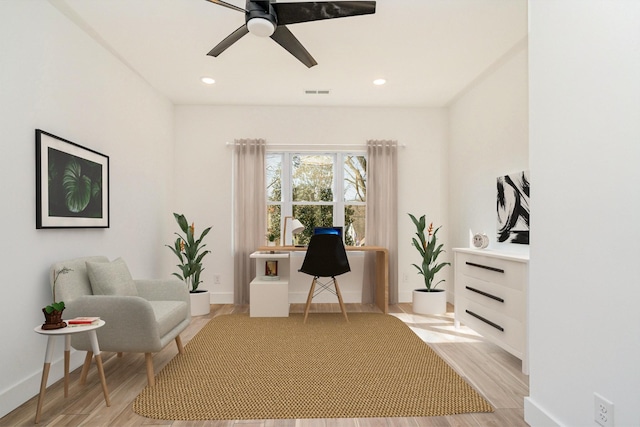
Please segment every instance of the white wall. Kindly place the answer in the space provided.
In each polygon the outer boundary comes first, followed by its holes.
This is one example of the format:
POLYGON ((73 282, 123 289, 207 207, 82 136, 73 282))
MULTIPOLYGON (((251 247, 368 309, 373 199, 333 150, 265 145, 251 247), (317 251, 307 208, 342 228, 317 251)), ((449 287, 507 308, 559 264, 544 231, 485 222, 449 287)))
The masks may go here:
POLYGON ((525 419, 534 427, 543 425, 594 426, 594 391, 614 403, 614 426, 640 426, 639 392, 640 388, 640 322, 638 274, 640 223, 637 216, 640 205, 640 77, 640 2, 629 0, 530 1, 529 71, 530 81, 530 154, 533 210, 530 283, 530 396, 525 403, 525 419))
MULTIPOLYGON (((486 233, 490 240, 489 248, 528 254, 530 246, 497 242, 496 183, 497 177, 529 169, 528 140, 528 106, 527 45, 524 39, 450 106, 450 139, 449 154, 450 174, 449 191, 450 197, 449 204, 451 228, 451 244, 455 247, 469 247, 469 231, 486 233)), ((532 186, 536 192, 536 185, 533 181, 532 186)), ((533 212, 534 221, 537 215, 533 212)))
MULTIPOLYGON (((215 244, 214 254, 205 258, 204 287, 213 291, 213 302, 231 302, 233 289, 231 168, 232 150, 224 143, 239 138, 264 138, 271 144, 364 144, 367 139, 394 139, 407 146, 399 151, 400 174, 399 179, 399 277, 405 273, 410 280, 400 283, 400 301, 410 301, 410 290, 421 285, 411 264, 418 261, 410 243, 414 228, 406 213, 426 213, 433 222, 447 226, 447 163, 446 158, 447 118, 445 109, 375 108, 251 107, 177 106, 176 111, 176 154, 175 163, 180 170, 176 177, 177 191, 176 206, 202 226, 213 225, 208 245, 215 244), (221 275, 221 285, 213 285, 213 274, 221 275)), ((446 241, 446 231, 441 237, 446 241)))
MULTIPOLYGON (((161 247, 170 235, 165 228, 169 217, 168 201, 171 195, 171 161, 173 134, 173 106, 155 93, 148 85, 89 38, 47 2, 17 0, 0 2, 0 127, 2 134, 0 145, 0 186, 2 242, 0 301, 3 344, 0 349, 0 417, 38 393, 46 340, 32 329, 45 321, 41 309, 52 299, 47 273, 52 262, 78 256, 103 254, 111 258, 123 256, 135 277, 159 277, 161 247), (35 131, 37 127, 110 156, 111 229, 35 230, 35 131)), ((61 377, 62 344, 58 342, 49 383, 61 377)), ((74 354, 74 365, 79 364, 82 354, 74 354)))

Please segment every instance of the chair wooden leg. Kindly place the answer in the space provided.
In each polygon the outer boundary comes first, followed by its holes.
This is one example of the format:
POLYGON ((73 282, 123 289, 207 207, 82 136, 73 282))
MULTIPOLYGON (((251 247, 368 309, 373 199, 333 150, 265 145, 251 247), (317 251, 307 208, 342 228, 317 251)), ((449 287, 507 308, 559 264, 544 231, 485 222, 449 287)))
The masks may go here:
POLYGON ((86 383, 87 376, 90 368, 91 362, 93 358, 93 352, 91 351, 87 351, 80 378, 80 384, 83 385, 86 383))
POLYGON ((304 317, 303 323, 306 323, 307 318, 314 292, 317 278, 314 278, 312 282, 310 290, 308 296, 305 308, 304 317))
POLYGON ((153 360, 152 353, 145 353, 146 367, 147 377, 149 386, 154 386, 155 382, 154 373, 153 360))
POLYGON ((333 279, 335 287, 337 297, 338 297, 339 304, 346 321, 348 322, 348 319, 346 309, 344 304, 343 301, 339 287, 337 279, 333 278, 333 279))
POLYGON ((123 356, 123 352, 117 352, 117 356, 118 358, 122 358, 123 356))
POLYGON ((180 335, 176 336, 175 341, 177 345, 179 355, 184 353, 184 349, 182 344, 180 336, 178 336, 180 335))

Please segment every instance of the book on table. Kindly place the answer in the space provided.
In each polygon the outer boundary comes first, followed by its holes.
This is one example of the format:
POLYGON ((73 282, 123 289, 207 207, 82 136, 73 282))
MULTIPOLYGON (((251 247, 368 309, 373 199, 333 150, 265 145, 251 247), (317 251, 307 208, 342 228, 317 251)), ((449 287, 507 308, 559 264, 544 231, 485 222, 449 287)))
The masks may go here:
POLYGON ((97 324, 100 320, 100 317, 89 316, 85 316, 83 317, 77 317, 66 321, 68 326, 85 326, 97 324))

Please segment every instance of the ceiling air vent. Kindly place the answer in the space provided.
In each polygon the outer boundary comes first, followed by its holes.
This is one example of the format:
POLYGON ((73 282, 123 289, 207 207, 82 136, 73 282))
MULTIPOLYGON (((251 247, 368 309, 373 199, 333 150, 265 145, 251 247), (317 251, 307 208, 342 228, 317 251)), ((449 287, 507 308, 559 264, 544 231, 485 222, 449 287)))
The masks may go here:
POLYGON ((330 90, 305 90, 305 94, 308 95, 326 95, 330 94, 330 90))

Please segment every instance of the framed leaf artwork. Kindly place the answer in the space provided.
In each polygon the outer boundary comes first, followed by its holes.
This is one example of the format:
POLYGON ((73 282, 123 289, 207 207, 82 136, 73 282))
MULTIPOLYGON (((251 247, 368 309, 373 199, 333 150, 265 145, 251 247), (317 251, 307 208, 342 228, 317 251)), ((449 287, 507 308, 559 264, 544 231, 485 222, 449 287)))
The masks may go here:
POLYGON ((109 228, 109 157, 95 151, 36 128, 36 228, 109 228))

